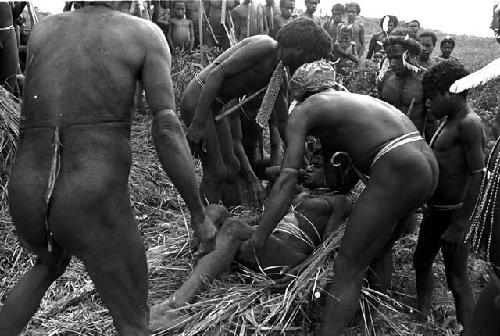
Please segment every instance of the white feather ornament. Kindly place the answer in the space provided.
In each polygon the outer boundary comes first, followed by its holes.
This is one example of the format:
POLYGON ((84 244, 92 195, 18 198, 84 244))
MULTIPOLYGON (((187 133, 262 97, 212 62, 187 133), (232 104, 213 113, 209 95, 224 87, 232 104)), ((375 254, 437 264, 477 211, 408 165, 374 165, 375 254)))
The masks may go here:
POLYGON ((385 17, 384 15, 382 26, 383 31, 387 34, 388 34, 389 27, 388 26, 389 24, 390 18, 387 14, 385 17))
POLYGON ((449 91, 452 93, 458 93, 477 87, 486 83, 487 82, 500 76, 500 57, 490 63, 484 67, 456 81, 451 85, 449 91))

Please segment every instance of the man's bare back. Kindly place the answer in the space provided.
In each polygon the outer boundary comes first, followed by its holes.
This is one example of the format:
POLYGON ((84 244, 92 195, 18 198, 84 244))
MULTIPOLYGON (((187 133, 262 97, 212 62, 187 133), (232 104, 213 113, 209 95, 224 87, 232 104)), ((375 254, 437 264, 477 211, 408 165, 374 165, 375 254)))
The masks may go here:
POLYGON ((82 260, 111 315, 118 334, 148 335, 147 268, 144 247, 131 206, 127 183, 131 162, 130 135, 132 106, 136 82, 142 81, 153 117, 153 139, 163 167, 189 208, 192 226, 207 250, 214 241, 216 228, 206 215, 199 196, 194 167, 182 127, 174 112, 173 88, 170 76, 170 53, 161 30, 152 23, 120 12, 129 10, 130 4, 126 2, 103 2, 88 4, 77 11, 51 16, 39 23, 33 31, 28 49, 28 64, 19 145, 9 182, 9 205, 14 224, 21 241, 38 257, 38 261, 15 286, 0 312, 0 335, 19 333, 37 309, 48 286, 62 274, 73 255, 82 260))

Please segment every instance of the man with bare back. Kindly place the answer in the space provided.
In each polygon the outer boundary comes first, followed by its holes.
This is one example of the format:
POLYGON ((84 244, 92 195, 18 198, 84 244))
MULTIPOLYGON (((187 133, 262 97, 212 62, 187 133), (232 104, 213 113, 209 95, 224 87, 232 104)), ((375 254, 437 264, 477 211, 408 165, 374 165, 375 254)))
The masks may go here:
POLYGON ((320 139, 323 148, 335 153, 332 158, 326 156, 326 160, 335 162, 338 156, 349 157, 351 168, 366 182, 366 187, 354 205, 348 221, 342 243, 334 262, 334 276, 326 300, 326 306, 323 312, 320 335, 339 336, 359 307, 359 297, 364 276, 369 266, 374 274, 373 281, 383 291, 388 284, 383 279, 390 281, 391 265, 391 248, 405 228, 401 219, 428 199, 435 189, 438 177, 438 167, 432 151, 419 134, 412 122, 394 107, 373 97, 334 90, 338 85, 332 81, 334 69, 320 62, 303 65, 305 71, 298 70, 291 80, 292 93, 299 90, 302 94, 294 94, 299 103, 291 113, 286 132, 288 144, 279 176, 272 189, 259 225, 250 239, 242 244, 241 249, 246 250, 246 258, 261 256, 270 234, 287 212, 295 191, 304 157, 306 135, 313 135, 320 139))
POLYGON ((37 256, 37 262, 14 287, 0 311, 0 336, 19 334, 37 309, 46 290, 64 271, 73 255, 82 260, 111 315, 119 335, 148 335, 149 308, 147 304, 148 276, 144 245, 132 210, 127 182, 131 164, 130 137, 133 99, 137 80, 142 81, 153 117, 152 131, 154 143, 164 169, 185 201, 191 214, 191 225, 202 241, 203 248, 210 250, 215 241, 216 228, 205 212, 199 195, 193 163, 181 124, 175 114, 173 88, 170 75, 170 54, 164 35, 154 23, 128 15, 130 2, 88 2, 79 10, 51 16, 40 22, 32 32, 28 50, 28 65, 18 148, 8 187, 10 212, 20 241, 37 256))
MULTIPOLYGON (((236 113, 217 122, 213 119, 229 100, 252 94, 268 85, 278 90, 274 105, 274 111, 269 120, 271 127, 280 131, 282 138, 288 116, 287 93, 287 82, 276 77, 276 82, 271 79, 278 68, 287 65, 292 73, 302 64, 327 57, 331 50, 331 39, 325 31, 309 19, 302 18, 290 22, 278 32, 277 41, 266 35, 258 35, 245 39, 225 52, 198 74, 187 86, 181 102, 181 116, 188 126, 188 139, 195 154, 201 158, 203 169, 203 177, 200 190, 209 203, 219 203, 224 182, 234 183, 240 173, 247 184, 246 189, 252 202, 259 203, 263 196, 262 187, 251 166, 241 144, 241 129, 239 117, 236 113)), ((279 165, 279 159, 271 153, 271 165, 279 165)))

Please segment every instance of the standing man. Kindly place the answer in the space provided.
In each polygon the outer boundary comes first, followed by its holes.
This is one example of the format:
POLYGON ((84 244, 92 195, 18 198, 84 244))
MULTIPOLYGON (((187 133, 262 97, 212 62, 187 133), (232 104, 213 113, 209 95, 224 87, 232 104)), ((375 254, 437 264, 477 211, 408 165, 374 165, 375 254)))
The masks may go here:
POLYGON ((457 320, 465 329, 470 322, 474 305, 472 289, 467 271, 467 263, 470 247, 470 243, 463 243, 469 227, 469 220, 480 188, 484 164, 484 147, 485 141, 483 127, 480 117, 475 113, 467 102, 467 91, 455 95, 449 92, 450 86, 457 80, 469 74, 458 61, 446 60, 428 70, 424 75, 422 82, 426 96, 430 103, 430 112, 437 120, 444 119, 430 142, 439 166, 439 177, 437 189, 427 203, 427 208, 420 228, 419 237, 414 257, 418 304, 418 309, 424 318, 431 316, 431 298, 433 287, 433 276, 432 265, 440 248, 443 254, 447 282, 455 300, 457 320))
POLYGON ((420 26, 420 22, 417 20, 411 20, 413 21, 408 22, 407 26, 409 31, 409 36, 414 39, 418 41, 419 40, 418 35, 419 37, 420 26))
POLYGON ((360 58, 364 54, 365 48, 364 25, 361 23, 356 21, 357 16, 359 16, 361 8, 357 2, 350 2, 345 5, 347 16, 347 23, 352 25, 353 34, 352 38, 356 45, 357 53, 360 58))
POLYGON ((319 4, 320 0, 305 0, 306 11, 301 15, 301 17, 305 17, 311 19, 317 24, 321 27, 321 22, 319 18, 313 14, 315 13, 317 9, 317 5, 319 4))
POLYGON ((90 2, 79 10, 51 16, 41 21, 33 30, 29 44, 27 73, 20 129, 20 140, 9 182, 9 208, 19 238, 37 257, 37 262, 14 287, 0 312, 0 335, 18 335, 36 311, 46 290, 65 270, 73 255, 82 260, 111 316, 119 335, 148 335, 149 310, 147 305, 148 275, 144 245, 132 210, 127 183, 131 164, 130 132, 132 116, 131 111, 137 81, 142 80, 153 117, 152 131, 154 143, 163 167, 185 201, 191 214, 191 226, 209 251, 217 229, 207 216, 200 199, 193 164, 181 125, 174 112, 174 98, 170 72, 170 53, 162 32, 154 23, 128 15, 130 2, 90 2))
POLYGON ((392 36, 384 40, 384 46, 389 62, 389 69, 381 73, 377 81, 377 97, 382 100, 387 102, 395 107, 408 116, 413 122, 421 134, 423 134, 425 123, 425 109, 421 81, 416 69, 410 68, 416 64, 416 58, 419 54, 421 50, 420 44, 411 38, 409 39, 399 36, 392 36))
POLYGON ((295 8, 295 0, 280 0, 280 14, 274 16, 273 28, 270 32, 270 37, 276 38, 278 32, 283 26, 291 21, 295 18, 294 14, 295 8))
POLYGON ((342 17, 345 13, 345 8, 343 4, 338 3, 334 5, 333 6, 331 11, 332 15, 329 21, 323 25, 323 27, 329 34, 332 38, 333 42, 338 42, 339 29, 340 27, 344 22, 342 21, 342 17))
POLYGON ((425 31, 419 35, 419 41, 422 46, 422 50, 417 60, 417 64, 426 70, 437 64, 437 61, 431 56, 433 51, 435 48, 437 41, 437 36, 433 32, 425 31))
POLYGON ((376 275, 373 279, 377 279, 382 291, 390 278, 388 269, 380 266, 392 265, 391 248, 403 229, 400 219, 427 200, 434 191, 438 176, 438 168, 431 149, 423 140, 410 120, 393 107, 372 97, 333 90, 337 85, 332 79, 335 70, 321 62, 305 65, 291 79, 292 93, 301 104, 294 109, 287 124, 288 144, 279 176, 273 187, 260 223, 250 239, 241 244, 241 257, 247 260, 255 259, 262 255, 268 237, 288 210, 295 192, 304 156, 306 135, 312 135, 320 139, 322 148, 332 153, 341 152, 352 159, 352 168, 365 179, 369 175, 366 187, 355 204, 350 215, 340 249, 334 261, 334 275, 326 300, 326 305, 322 318, 320 336, 339 336, 359 308, 359 297, 364 276, 369 266, 376 275))

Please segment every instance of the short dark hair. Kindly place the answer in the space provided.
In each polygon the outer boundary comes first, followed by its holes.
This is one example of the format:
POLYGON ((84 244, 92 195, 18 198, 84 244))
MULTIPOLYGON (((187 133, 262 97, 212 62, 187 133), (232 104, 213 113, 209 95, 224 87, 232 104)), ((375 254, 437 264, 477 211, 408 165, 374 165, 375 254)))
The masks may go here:
POLYGON ((345 14, 345 7, 344 5, 340 3, 336 3, 332 8, 332 12, 337 11, 341 13, 341 14, 345 14))
POLYGON ((397 17, 393 15, 386 15, 380 19, 379 24, 380 27, 383 28, 383 23, 385 18, 388 17, 389 17, 389 22, 392 22, 395 27, 397 26, 399 22, 397 17))
POLYGON ((295 1, 293 0, 280 0, 280 7, 284 7, 285 5, 289 3, 293 3, 295 7, 295 1))
POLYGON ((356 2, 348 2, 350 3, 346 3, 345 6, 346 12, 348 9, 348 7, 354 7, 355 9, 357 14, 359 15, 361 10, 359 4, 356 2))
POLYGON ((332 49, 332 40, 330 36, 323 28, 319 26, 312 20, 308 18, 301 17, 294 20, 283 26, 278 32, 276 38, 280 46, 287 48, 298 48, 308 52, 304 63, 312 62, 324 58, 328 57, 332 49))
POLYGON ((408 24, 409 24, 413 22, 417 23, 417 24, 420 28, 420 22, 417 20, 415 19, 408 22, 408 24))
POLYGON ((455 46, 455 40, 452 36, 448 35, 442 40, 441 39, 440 45, 442 46, 447 43, 453 44, 452 45, 454 49, 455 46))
MULTIPOLYGON (((443 94, 448 91, 450 87, 455 81, 468 75, 469 75, 469 71, 458 61, 454 60, 443 60, 426 71, 423 76, 422 83, 424 94, 427 97, 434 89, 443 94)), ((463 91, 460 95, 466 96, 467 91, 463 91)))
POLYGON ((436 45, 437 39, 437 37, 433 32, 429 31, 424 31, 419 35, 419 39, 423 38, 424 37, 430 37, 433 43, 433 45, 436 45))

